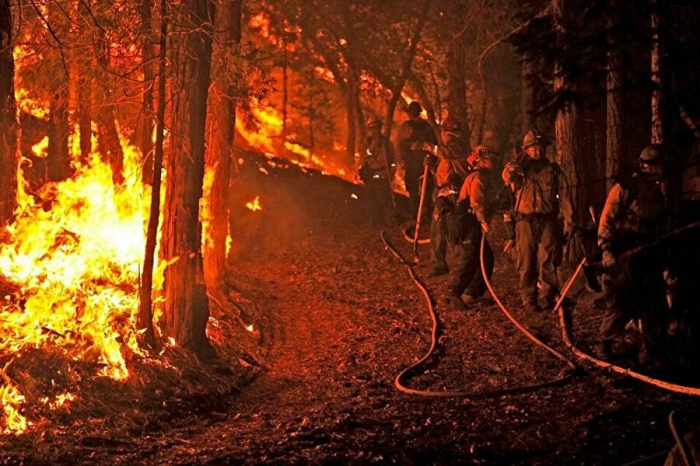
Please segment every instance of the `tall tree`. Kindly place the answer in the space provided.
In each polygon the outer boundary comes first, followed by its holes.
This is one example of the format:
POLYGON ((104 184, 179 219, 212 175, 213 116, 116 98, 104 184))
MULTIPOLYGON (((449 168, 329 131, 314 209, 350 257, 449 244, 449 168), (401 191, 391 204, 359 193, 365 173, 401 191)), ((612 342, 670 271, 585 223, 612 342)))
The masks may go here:
POLYGON ((154 73, 154 63, 152 14, 153 0, 141 0, 139 8, 141 23, 139 39, 142 51, 143 85, 143 99, 141 109, 134 134, 138 146, 144 159, 143 163, 142 178, 145 183, 151 184, 153 177, 153 138, 154 120, 153 116, 154 108, 154 88, 155 84, 154 73))
POLYGON ((2 169, 0 173, 0 228, 10 220, 16 206, 16 175, 18 162, 17 158, 16 143, 17 119, 14 92, 14 69, 12 27, 12 15, 10 5, 10 0, 0 0, 0 165, 2 169))
POLYGON ((240 58, 239 49, 241 33, 242 0, 217 0, 214 46, 212 54, 212 82, 209 101, 210 120, 206 158, 206 168, 212 177, 208 197, 208 216, 209 224, 204 249, 204 270, 208 285, 211 289, 225 268, 226 245, 228 230, 228 201, 229 175, 236 117, 235 113, 237 88, 236 81, 238 74, 236 70, 240 58))
POLYGON ((161 186, 161 179, 164 150, 166 95, 166 77, 168 14, 168 0, 160 0, 160 38, 159 42, 158 99, 156 117, 156 139, 154 148, 153 167, 149 170, 152 174, 151 185, 152 184, 149 222, 147 232, 143 270, 143 275, 139 290, 139 310, 137 318, 137 328, 143 330, 142 342, 147 346, 154 347, 156 342, 154 337, 152 299, 153 270, 155 262, 155 252, 160 212, 161 186))
POLYGON ((607 102, 606 135, 605 177, 607 181, 607 191, 611 188, 614 176, 618 174, 626 153, 624 132, 625 114, 623 87, 623 72, 622 53, 614 33, 618 19, 618 0, 607 0, 608 5, 607 58, 606 91, 607 102))
POLYGON ((184 0, 178 7, 173 30, 174 43, 171 57, 174 64, 172 141, 166 163, 167 181, 162 242, 163 259, 166 263, 164 290, 165 297, 163 331, 165 336, 173 339, 177 344, 203 352, 212 350, 205 333, 209 313, 201 249, 201 222, 199 216, 199 206, 203 191, 206 108, 210 78, 213 24, 211 19, 212 5, 208 0, 184 0))
MULTIPOLYGON (((580 207, 586 204, 585 191, 583 185, 585 175, 580 165, 581 161, 579 150, 579 117, 576 103, 572 98, 575 85, 569 71, 562 66, 560 57, 555 66, 554 88, 560 99, 560 106, 556 114, 555 129, 557 160, 573 188, 573 197, 577 210, 579 224, 585 224, 582 220, 585 210, 580 207)), ((574 0, 553 0, 552 6, 553 22, 558 44, 562 49, 561 57, 570 52, 566 46, 568 37, 572 33, 569 29, 574 22, 575 12, 574 0)))

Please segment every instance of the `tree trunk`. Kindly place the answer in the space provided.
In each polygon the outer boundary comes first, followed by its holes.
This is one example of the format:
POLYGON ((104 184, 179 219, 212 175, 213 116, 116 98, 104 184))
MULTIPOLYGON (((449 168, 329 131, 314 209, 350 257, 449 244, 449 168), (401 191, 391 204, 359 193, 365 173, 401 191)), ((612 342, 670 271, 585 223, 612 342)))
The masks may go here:
MULTIPOLYGON (((585 190, 583 184, 585 171, 579 158, 579 119, 576 104, 569 99, 557 113, 555 121, 556 151, 556 158, 572 187, 572 195, 576 210, 574 220, 579 226, 584 224, 586 208, 582 208, 586 203, 585 190)), ((558 42, 561 47, 565 47, 567 34, 566 25, 572 13, 572 2, 568 0, 553 0, 553 18, 558 42)), ((555 91, 559 93, 572 91, 574 85, 558 63, 555 69, 554 85, 555 91)))
POLYGON ((211 119, 208 148, 206 155, 206 169, 213 174, 208 198, 209 214, 209 222, 204 249, 204 269, 207 286, 211 289, 224 271, 226 266, 226 244, 228 233, 228 209, 229 175, 234 134, 236 101, 234 96, 235 86, 228 64, 236 61, 239 55, 238 48, 241 38, 241 8, 242 0, 218 0, 216 11, 216 26, 215 41, 212 60, 212 74, 213 80, 210 92, 211 98, 209 102, 211 119))
POLYGON ((522 61, 521 70, 521 133, 524 134, 528 131, 536 127, 536 123, 533 116, 534 106, 534 90, 530 78, 533 66, 529 60, 529 57, 525 56, 522 61))
POLYGON ((16 206, 17 167, 18 161, 16 148, 17 138, 17 126, 16 105, 14 95, 14 68, 12 32, 12 18, 10 6, 10 0, 0 0, 0 167, 4 167, 0 172, 0 229, 11 220, 16 206))
POLYGON ((140 305, 137 320, 138 329, 145 330, 142 337, 145 346, 155 347, 155 336, 153 326, 152 294, 153 272, 155 261, 155 251, 160 211, 161 187, 161 177, 163 161, 166 99, 166 63, 167 57, 166 53, 167 37, 168 0, 161 0, 159 59, 159 95, 157 107, 157 115, 156 139, 154 149, 153 166, 151 170, 152 176, 152 189, 149 220, 146 241, 142 280, 139 289, 139 301, 140 305))
MULTIPOLYGON (((110 164, 112 171, 112 179, 115 186, 119 186, 124 182, 123 171, 123 162, 124 156, 120 141, 115 119, 115 109, 113 93, 110 87, 112 84, 110 79, 100 80, 101 101, 101 105, 97 112, 96 118, 97 122, 97 133, 98 145, 100 153, 110 164)), ((105 70, 109 69, 108 46, 104 30, 98 28, 98 46, 97 59, 101 67, 105 70)))
POLYGON ((164 336, 171 338, 179 345, 206 353, 212 351, 205 334, 209 313, 201 250, 201 223, 199 217, 199 206, 203 188, 206 110, 210 73, 213 28, 210 16, 211 4, 206 0, 184 0, 180 5, 174 22, 177 26, 173 36, 177 38, 172 56, 175 69, 175 81, 173 85, 173 110, 172 137, 169 157, 166 162, 167 180, 162 244, 163 260, 169 264, 165 269, 163 330, 164 336))
POLYGON ((467 107, 466 64, 467 65, 464 53, 464 34, 460 34, 450 42, 447 53, 447 103, 448 114, 459 122, 464 131, 465 136, 469 141, 471 132, 469 126, 467 107))
POLYGON ((68 92, 65 80, 62 80, 60 88, 55 92, 51 104, 50 119, 49 141, 47 158, 48 176, 49 181, 59 182, 67 179, 71 176, 70 157, 68 143, 69 128, 68 113, 68 92))
POLYGON ((607 93, 606 146, 605 176, 606 180, 606 192, 612 187, 614 175, 619 174, 622 163, 625 159, 626 153, 624 130, 624 102, 622 74, 622 58, 619 46, 610 32, 615 27, 617 14, 617 0, 609 0, 610 16, 608 27, 607 75, 606 82, 607 93))
POLYGON ((660 17, 658 9, 661 3, 657 0, 653 2, 653 9, 651 15, 651 32, 652 36, 651 55, 651 82, 652 86, 651 107, 651 144, 663 144, 665 139, 662 110, 663 106, 662 82, 660 65, 661 43, 659 31, 660 17))
MULTIPOLYGON (((345 99, 347 124, 346 147, 346 156, 349 166, 353 166, 354 160, 354 156, 356 149, 355 145, 357 136, 356 120, 355 115, 355 108, 354 91, 352 83, 349 82, 346 91, 345 99)), ((352 77, 349 77, 348 81, 352 81, 352 77)))
POLYGON ((152 42, 152 0, 142 0, 139 9, 141 20, 141 32, 140 37, 142 52, 142 66, 144 78, 142 87, 143 93, 143 98, 141 110, 136 126, 135 137, 135 142, 141 151, 143 159, 142 179, 145 184, 152 184, 153 176, 153 132, 154 120, 153 116, 154 96, 154 54, 152 42))
MULTIPOLYGON (((428 17, 430 5, 430 0, 426 0, 421 11, 421 15, 411 36, 409 43, 409 47, 404 52, 404 59, 402 66, 401 74, 398 79, 395 86, 391 89, 392 95, 389 103, 385 120, 385 134, 390 137, 392 129, 394 112, 401 94, 406 82, 411 74, 412 67, 420 37, 428 17)), ((434 118, 430 118, 429 121, 434 121, 434 118)), ((424 102, 424 107, 426 99, 422 99, 424 102)))

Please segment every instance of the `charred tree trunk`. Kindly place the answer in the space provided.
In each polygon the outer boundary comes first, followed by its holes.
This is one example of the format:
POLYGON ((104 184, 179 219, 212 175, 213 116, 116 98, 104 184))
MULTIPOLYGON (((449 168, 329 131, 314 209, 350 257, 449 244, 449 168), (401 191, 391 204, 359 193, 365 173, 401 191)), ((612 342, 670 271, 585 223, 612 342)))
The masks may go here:
POLYGON ((209 194, 209 225, 204 248, 204 270, 207 284, 211 289, 226 268, 226 244, 228 233, 228 204, 227 199, 235 123, 235 109, 236 105, 234 76, 232 76, 230 63, 235 63, 238 57, 238 49, 241 39, 241 8, 242 0, 219 0, 216 9, 216 31, 223 31, 215 35, 215 45, 212 60, 212 74, 213 80, 210 92, 210 111, 211 119, 208 148, 206 155, 206 168, 213 174, 209 194))
MULTIPOLYGON (((70 157, 68 143, 69 128, 68 111, 68 93, 67 86, 63 85, 54 93, 53 100, 51 104, 50 119, 49 141, 47 159, 48 177, 49 181, 59 182, 67 179, 71 176, 70 157)), ((68 84, 64 82, 61 84, 68 84)))
MULTIPOLYGON (((572 197, 577 210, 574 221, 581 225, 585 224, 585 213, 586 195, 583 184, 585 171, 581 165, 579 150, 580 144, 578 131, 579 125, 579 118, 576 105, 570 98, 566 98, 562 106, 557 112, 555 122, 555 129, 557 161, 560 165, 572 187, 572 197)), ((566 47, 568 31, 567 27, 571 22, 573 4, 572 0, 553 0, 553 17, 557 39, 560 47, 566 47)), ((555 70, 554 84, 555 92, 561 95, 571 95, 574 89, 574 84, 567 75, 566 70, 562 69, 561 65, 557 64, 555 70)), ((570 261, 577 258, 570 257, 570 261)))
POLYGON ((464 131, 465 135, 469 141, 471 131, 469 125, 467 109, 466 62, 464 52, 464 45, 463 33, 453 39, 449 45, 447 53, 447 104, 448 114, 459 122, 464 131))
MULTIPOLYGON (((404 52, 404 59, 402 66, 401 74, 398 79, 393 89, 391 89, 392 95, 389 103, 385 120, 385 133, 387 136, 391 135, 394 113, 399 99, 406 82, 411 74, 412 67, 420 37, 428 17, 430 5, 430 0, 426 0, 423 5, 422 11, 412 35, 409 40, 409 46, 404 52)), ((429 120, 434 122, 434 118, 429 120)), ((420 99, 425 101, 427 99, 420 99)))
POLYGON ((157 123, 152 172, 152 191, 149 220, 146 241, 143 274, 139 290, 139 300, 140 306, 137 321, 138 328, 144 330, 142 338, 146 346, 155 347, 155 336, 153 326, 152 295, 153 273, 160 210, 161 188, 161 177, 163 161, 166 97, 166 59, 167 31, 168 27, 167 20, 167 10, 168 0, 161 0, 161 17, 159 49, 159 95, 157 107, 157 123))
POLYGON ((345 99, 347 124, 346 147, 346 157, 351 167, 354 162, 354 156, 356 149, 355 145, 357 136, 357 133, 355 113, 354 89, 350 82, 346 89, 345 99))
POLYGON ((651 32, 652 36, 651 53, 651 82, 652 86, 651 107, 651 144, 663 144, 665 140, 664 121, 662 112, 663 108, 663 86, 660 63, 661 51, 661 39, 659 29, 661 19, 660 8, 661 2, 657 0, 653 2, 651 17, 651 32))
POLYGON ((154 121, 153 115, 155 78, 154 77, 154 54, 152 42, 152 0, 142 0, 139 10, 141 19, 141 33, 140 38, 142 51, 143 87, 143 98, 141 110, 136 126, 135 136, 137 145, 140 149, 143 159, 142 179, 145 184, 152 184, 153 176, 153 154, 154 146, 152 137, 153 133, 154 121))
POLYGON ((162 244, 163 260, 170 264, 166 267, 164 290, 165 298, 163 330, 165 336, 173 339, 179 345, 197 350, 200 354, 212 351, 205 332, 209 312, 201 250, 201 223, 199 217, 199 206, 202 195, 204 171, 204 146, 207 100, 210 75, 212 44, 212 22, 210 18, 211 5, 208 0, 183 0, 174 23, 178 30, 174 31, 175 49, 172 56, 176 72, 173 88, 173 128, 170 154, 166 162, 167 180, 162 244))
MULTIPOLYGON (((123 171, 123 161, 124 155, 119 138, 115 117, 115 107, 113 93, 111 89, 111 79, 106 79, 100 82, 101 100, 96 117, 98 130, 97 135, 99 150, 101 154, 110 164, 112 171, 112 179, 115 186, 119 186, 124 182, 123 171)), ((104 70, 108 70, 109 66, 108 51, 109 46, 103 29, 98 29, 98 47, 97 60, 99 64, 104 70)))
POLYGON ((16 106, 14 94, 14 68, 12 32, 12 18, 9 0, 0 0, 0 167, 3 167, 0 173, 0 228, 10 221, 16 206, 17 167, 18 163, 16 147, 17 141, 17 125, 16 106))
POLYGON ((625 160, 626 152, 624 132, 624 99, 622 74, 623 70, 621 52, 611 32, 615 28, 617 13, 617 0, 609 0, 610 14, 608 22, 608 41, 606 86, 607 90, 606 149, 605 174, 607 191, 612 187, 613 177, 619 173, 623 160, 625 160))
POLYGON ((521 133, 524 134, 529 130, 535 128, 535 120, 533 116, 534 104, 534 90, 530 78, 532 71, 532 65, 527 56, 523 58, 521 69, 521 101, 520 105, 521 115, 521 133))
POLYGON ((92 148, 92 117, 91 112, 92 82, 91 78, 83 76, 79 76, 78 105, 78 109, 79 115, 78 119, 80 144, 80 156, 82 161, 86 162, 89 158, 92 148))

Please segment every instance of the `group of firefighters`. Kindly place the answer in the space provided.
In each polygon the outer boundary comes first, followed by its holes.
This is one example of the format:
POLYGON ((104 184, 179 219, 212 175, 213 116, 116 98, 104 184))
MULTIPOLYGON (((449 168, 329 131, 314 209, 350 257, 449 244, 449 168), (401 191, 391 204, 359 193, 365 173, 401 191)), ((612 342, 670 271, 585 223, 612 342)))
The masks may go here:
MULTIPOLYGON (((440 126, 440 142, 429 123, 421 117, 422 108, 417 101, 407 107, 408 120, 399 127, 397 140, 398 160, 387 136, 382 133, 382 122, 373 116, 368 121, 369 134, 367 154, 359 172, 371 198, 373 222, 379 226, 390 209, 390 188, 396 162, 405 168, 405 184, 413 214, 418 213, 423 173, 430 173, 427 180, 432 202, 430 232, 432 266, 429 276, 449 275, 449 284, 441 299, 442 304, 463 311, 484 298, 486 287, 481 269, 481 237, 489 233, 491 220, 497 211, 503 215, 510 242, 514 244, 514 257, 519 279, 519 294, 526 312, 552 311, 560 293, 556 271, 562 259, 561 247, 575 234, 574 212, 571 186, 560 167, 546 157, 547 140, 534 129, 524 135, 520 157, 502 166, 501 156, 493 147, 481 145, 471 150, 468 138, 457 120, 448 116, 440 126), (449 247, 454 260, 450 266, 446 256, 449 247)), ((662 147, 651 145, 641 152, 636 173, 617 181, 610 191, 598 224, 597 242, 602 254, 603 315, 596 348, 601 357, 615 357, 628 346, 623 343, 625 328, 630 321, 640 322, 641 342, 637 349, 640 364, 656 368, 663 363, 663 356, 657 349, 663 336, 664 278, 666 264, 655 247, 628 254, 662 235, 669 228, 662 147)), ((483 258, 485 271, 490 278, 494 265, 494 256, 486 240, 483 258)))

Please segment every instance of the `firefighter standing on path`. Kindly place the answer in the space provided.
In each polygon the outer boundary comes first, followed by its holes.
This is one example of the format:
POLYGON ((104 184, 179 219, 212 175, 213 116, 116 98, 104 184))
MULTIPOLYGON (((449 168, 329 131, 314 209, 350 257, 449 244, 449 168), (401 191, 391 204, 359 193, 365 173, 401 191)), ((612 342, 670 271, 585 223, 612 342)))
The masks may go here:
POLYGON ((447 274, 449 269, 446 257, 448 246, 446 216, 455 210, 460 188, 464 180, 472 169, 467 157, 470 152, 469 145, 457 120, 448 116, 441 125, 441 135, 442 143, 439 147, 437 157, 430 157, 429 161, 434 168, 435 182, 435 190, 430 232, 432 268, 428 275, 433 277, 447 274))
MULTIPOLYGON (((438 143, 435 132, 428 122, 421 117, 422 107, 418 102, 414 101, 409 104, 406 111, 409 119, 402 123, 398 129, 397 146, 400 161, 405 169, 405 185, 410 197, 411 218, 417 215, 420 200, 421 186, 420 180, 423 170, 425 157, 430 154, 432 149, 438 143)), ((428 192, 433 191, 429 185, 428 192)))
POLYGON ((605 311, 599 334, 599 351, 604 356, 611 356, 612 343, 623 334, 625 326, 630 320, 640 318, 642 326, 642 343, 639 352, 639 363, 657 368, 662 364, 657 348, 664 331, 664 318, 669 312, 664 297, 664 266, 662 254, 657 248, 649 248, 623 259, 617 259, 625 251, 652 241, 666 232, 668 221, 666 185, 663 172, 664 166, 661 148, 655 144, 642 150, 639 160, 639 172, 614 184, 609 193, 601 217, 598 232, 598 244, 603 252, 602 264, 605 270, 603 281, 605 311))
MULTIPOLYGON (((499 156, 492 147, 481 145, 474 149, 469 158, 477 168, 469 174, 462 185, 457 202, 456 215, 448 217, 448 237, 455 245, 455 266, 452 271, 447 293, 442 297, 445 303, 458 309, 466 309, 467 305, 475 303, 487 291, 481 270, 480 247, 482 236, 490 231, 489 222, 494 212, 494 201, 497 193, 502 184, 495 167, 499 162, 499 156)), ((488 242, 485 242, 484 258, 486 272, 490 279, 494 265, 494 257, 488 242)))
POLYGON ((527 311, 552 310, 559 291, 557 278, 555 258, 562 239, 562 232, 559 216, 563 217, 563 233, 566 238, 573 232, 573 204, 569 185, 564 174, 558 165, 549 161, 545 155, 546 144, 544 138, 532 129, 526 133, 523 141, 524 161, 507 163, 502 174, 503 180, 514 188, 515 209, 514 209, 516 257, 516 265, 519 272, 519 291, 523 305, 527 311), (541 286, 541 306, 538 302, 538 280, 541 286))
POLYGON ((371 217, 374 226, 382 226, 385 220, 385 214, 392 209, 391 197, 393 194, 391 190, 391 183, 393 179, 395 165, 393 148, 387 136, 383 135, 381 131, 383 124, 377 117, 371 116, 367 121, 368 132, 366 153, 359 171, 360 178, 365 185, 370 199, 371 217))

